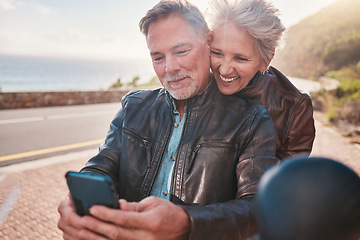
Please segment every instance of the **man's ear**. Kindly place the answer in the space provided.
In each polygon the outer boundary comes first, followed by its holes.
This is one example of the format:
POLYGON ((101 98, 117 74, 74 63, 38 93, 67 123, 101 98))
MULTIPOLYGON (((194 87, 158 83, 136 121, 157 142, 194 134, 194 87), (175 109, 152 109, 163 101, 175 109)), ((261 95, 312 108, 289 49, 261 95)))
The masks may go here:
POLYGON ((208 35, 207 36, 207 43, 210 47, 210 45, 213 39, 213 31, 209 31, 208 35))

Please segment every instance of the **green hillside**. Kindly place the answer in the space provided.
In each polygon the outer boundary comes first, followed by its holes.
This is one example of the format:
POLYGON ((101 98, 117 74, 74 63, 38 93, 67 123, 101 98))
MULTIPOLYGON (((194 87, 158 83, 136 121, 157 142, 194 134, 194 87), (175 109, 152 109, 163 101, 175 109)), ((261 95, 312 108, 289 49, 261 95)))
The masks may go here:
POLYGON ((340 0, 288 29, 287 36, 285 39, 286 44, 284 48, 276 53, 275 58, 272 64, 288 75, 292 76, 316 79, 319 76, 324 75, 328 72, 352 65, 356 65, 360 60, 360 0, 340 0))
POLYGON ((328 92, 324 90, 311 94, 315 108, 326 113, 328 119, 336 124, 347 122, 360 127, 360 0, 340 0, 288 29, 287 36, 285 40, 285 47, 276 53, 272 65, 276 67, 288 76, 312 79, 316 80, 321 76, 325 76, 337 79, 340 83, 336 91, 328 92))

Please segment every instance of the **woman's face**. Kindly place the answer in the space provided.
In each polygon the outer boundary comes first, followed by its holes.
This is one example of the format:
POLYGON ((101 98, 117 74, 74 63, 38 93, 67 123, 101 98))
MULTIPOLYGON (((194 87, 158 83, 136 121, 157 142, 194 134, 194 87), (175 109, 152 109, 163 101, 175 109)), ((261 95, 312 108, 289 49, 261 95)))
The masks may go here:
POLYGON ((227 22, 217 28, 217 29, 213 31, 213 37, 210 45, 211 51, 211 68, 212 70, 219 89, 224 95, 231 95, 241 90, 247 86, 250 81, 258 71, 264 72, 267 66, 263 64, 255 47, 255 39, 247 31, 231 22, 227 22))

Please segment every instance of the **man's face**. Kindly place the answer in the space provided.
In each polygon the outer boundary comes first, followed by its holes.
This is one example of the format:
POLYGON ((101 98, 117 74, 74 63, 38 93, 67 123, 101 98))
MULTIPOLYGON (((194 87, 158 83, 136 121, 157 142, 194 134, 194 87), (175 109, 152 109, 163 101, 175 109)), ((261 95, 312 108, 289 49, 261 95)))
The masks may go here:
POLYGON ((166 90, 177 100, 184 100, 196 95, 203 91, 209 82, 210 78, 210 56, 209 46, 197 36, 194 33, 187 21, 177 16, 170 16, 170 17, 159 19, 155 22, 150 24, 147 37, 147 42, 150 52, 154 69, 160 81, 166 90))

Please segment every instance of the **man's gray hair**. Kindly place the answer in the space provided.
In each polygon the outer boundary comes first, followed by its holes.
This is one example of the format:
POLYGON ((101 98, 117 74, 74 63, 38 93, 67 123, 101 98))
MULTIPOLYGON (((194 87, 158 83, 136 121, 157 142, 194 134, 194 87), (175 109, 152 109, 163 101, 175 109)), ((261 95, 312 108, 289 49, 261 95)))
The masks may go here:
POLYGON ((198 8, 186 1, 182 0, 162 0, 151 9, 147 13, 139 22, 140 31, 147 37, 150 24, 162 18, 166 18, 170 16, 177 16, 182 18, 187 21, 193 30, 195 34, 199 36, 204 42, 209 32, 209 29, 204 17, 198 8))
POLYGON ((212 3, 212 11, 210 15, 210 19, 212 23, 211 30, 215 30, 223 24, 229 21, 246 30, 255 38, 255 47, 262 61, 267 65, 269 64, 274 54, 275 49, 281 45, 283 40, 283 34, 285 28, 279 17, 279 10, 270 3, 265 0, 236 0, 229 2, 232 0, 214 0, 212 3))

